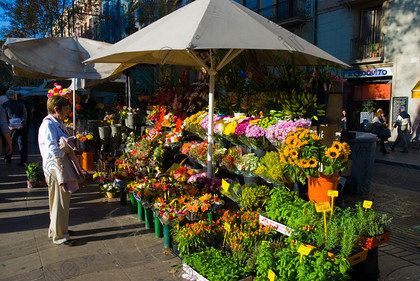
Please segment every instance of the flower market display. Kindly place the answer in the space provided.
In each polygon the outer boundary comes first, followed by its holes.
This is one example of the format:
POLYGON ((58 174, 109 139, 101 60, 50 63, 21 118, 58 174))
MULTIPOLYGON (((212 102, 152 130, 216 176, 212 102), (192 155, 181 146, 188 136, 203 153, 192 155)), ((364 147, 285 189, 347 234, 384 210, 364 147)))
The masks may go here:
MULTIPOLYGON (((370 201, 343 204, 343 188, 339 186, 340 176, 348 169, 351 149, 349 144, 335 140, 325 140, 317 133, 318 117, 324 114, 324 106, 319 104, 314 90, 309 88, 325 83, 314 75, 309 82, 302 83, 300 71, 277 68, 276 72, 288 77, 281 91, 264 80, 262 73, 254 73, 250 70, 229 74, 238 75, 236 85, 220 72, 221 91, 213 118, 214 143, 212 147, 212 163, 207 162, 209 144, 207 138, 210 119, 206 110, 207 87, 203 81, 193 86, 188 86, 183 73, 179 78, 179 85, 161 83, 154 97, 150 97, 142 130, 127 120, 139 111, 119 106, 105 115, 97 133, 89 134, 90 130, 80 130, 78 138, 82 146, 90 141, 95 141, 100 161, 94 177, 103 196, 119 198, 122 205, 128 197, 132 210, 147 229, 153 229, 156 238, 162 238, 163 247, 170 250, 182 259, 185 280, 349 280, 365 273, 361 270, 381 244, 389 240, 389 217, 373 210, 374 204, 370 201), (264 86, 264 91, 255 91, 255 79, 264 86), (214 177, 208 177, 207 168, 212 165, 214 177)), ((267 80, 275 74, 266 70, 267 80)), ((277 77, 273 82, 279 82, 282 78, 277 77)))
POLYGON ((350 148, 347 143, 335 141, 327 145, 317 133, 311 130, 311 119, 284 119, 277 111, 264 115, 240 116, 214 115, 215 140, 213 163, 207 163, 207 145, 206 134, 208 123, 207 112, 201 111, 184 118, 170 112, 167 106, 154 106, 149 112, 147 121, 149 126, 143 135, 138 135, 134 132, 126 136, 123 154, 116 159, 112 170, 99 172, 95 176, 104 194, 121 192, 128 193, 133 209, 148 229, 154 229, 155 237, 163 237, 163 247, 172 249, 182 260, 186 278, 190 280, 348 280, 353 277, 352 269, 365 262, 367 253, 389 238, 388 226, 391 218, 372 210, 367 202, 360 202, 352 207, 341 208, 334 204, 337 196, 342 196, 337 189, 339 174, 347 169, 350 148), (334 183, 323 189, 314 184, 314 190, 310 190, 312 182, 324 178, 334 183), (206 165, 213 165, 216 172, 214 178, 207 178, 206 165), (303 195, 292 189, 297 185, 308 186, 308 192, 303 195), (312 198, 312 193, 319 191, 321 196, 312 198), (246 182, 249 177, 255 178, 254 182, 246 182))

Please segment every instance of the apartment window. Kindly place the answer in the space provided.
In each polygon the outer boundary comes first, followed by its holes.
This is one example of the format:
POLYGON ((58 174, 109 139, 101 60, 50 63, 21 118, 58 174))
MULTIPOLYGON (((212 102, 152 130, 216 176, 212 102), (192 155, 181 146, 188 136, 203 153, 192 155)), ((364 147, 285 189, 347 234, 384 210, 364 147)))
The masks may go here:
POLYGON ((377 43, 381 42, 381 24, 382 12, 382 8, 379 7, 375 8, 367 9, 361 11, 361 22, 360 37, 363 38, 371 43, 377 43))

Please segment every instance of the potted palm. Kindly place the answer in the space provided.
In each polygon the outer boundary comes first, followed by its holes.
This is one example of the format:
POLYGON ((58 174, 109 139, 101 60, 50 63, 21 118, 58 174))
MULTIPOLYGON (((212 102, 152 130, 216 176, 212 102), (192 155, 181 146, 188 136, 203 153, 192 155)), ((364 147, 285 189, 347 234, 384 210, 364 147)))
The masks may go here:
POLYGON ((40 164, 35 162, 34 162, 26 165, 26 169, 25 170, 27 178, 27 187, 29 188, 33 188, 38 187, 40 176, 40 164))

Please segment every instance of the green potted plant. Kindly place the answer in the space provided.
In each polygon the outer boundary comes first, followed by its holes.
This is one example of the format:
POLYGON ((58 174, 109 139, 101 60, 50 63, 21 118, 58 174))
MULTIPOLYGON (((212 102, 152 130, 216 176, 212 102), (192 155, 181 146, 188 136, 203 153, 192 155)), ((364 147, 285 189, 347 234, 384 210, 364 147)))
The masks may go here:
POLYGON ((35 162, 34 162, 26 165, 26 169, 25 170, 27 178, 27 187, 29 188, 33 188, 38 187, 39 183, 40 175, 40 164, 35 162))

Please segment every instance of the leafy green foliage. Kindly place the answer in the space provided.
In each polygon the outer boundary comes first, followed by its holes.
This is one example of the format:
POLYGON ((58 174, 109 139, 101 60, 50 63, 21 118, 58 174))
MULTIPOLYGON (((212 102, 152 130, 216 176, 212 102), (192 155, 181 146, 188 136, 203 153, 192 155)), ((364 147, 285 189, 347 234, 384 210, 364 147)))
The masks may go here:
POLYGON ((269 196, 270 190, 268 186, 264 185, 246 185, 242 187, 242 193, 239 202, 242 207, 243 208, 247 210, 255 210, 262 209, 264 208, 269 196))
POLYGON ((208 248, 200 252, 194 253, 190 255, 186 255, 184 258, 184 262, 189 265, 198 272, 205 277, 210 280, 215 281, 225 281, 238 280, 249 275, 251 273, 246 271, 244 265, 237 262, 232 256, 224 255, 221 250, 218 250, 214 248, 208 248))
POLYGON ((359 230, 359 235, 366 237, 372 237, 383 234, 389 227, 390 223, 391 223, 392 219, 388 214, 383 213, 379 213, 371 209, 365 210, 360 202, 356 206, 356 210, 358 223, 360 227, 359 230))
POLYGON ((26 165, 25 171, 27 178, 28 181, 35 181, 39 180, 40 176, 41 169, 39 163, 34 162, 26 165))
POLYGON ((289 118, 294 119, 302 118, 318 120, 318 116, 325 116, 325 105, 319 105, 316 95, 312 93, 304 92, 299 92, 293 91, 289 94, 284 93, 282 96, 283 102, 282 101, 283 106, 282 110, 285 115, 289 116, 289 118))

